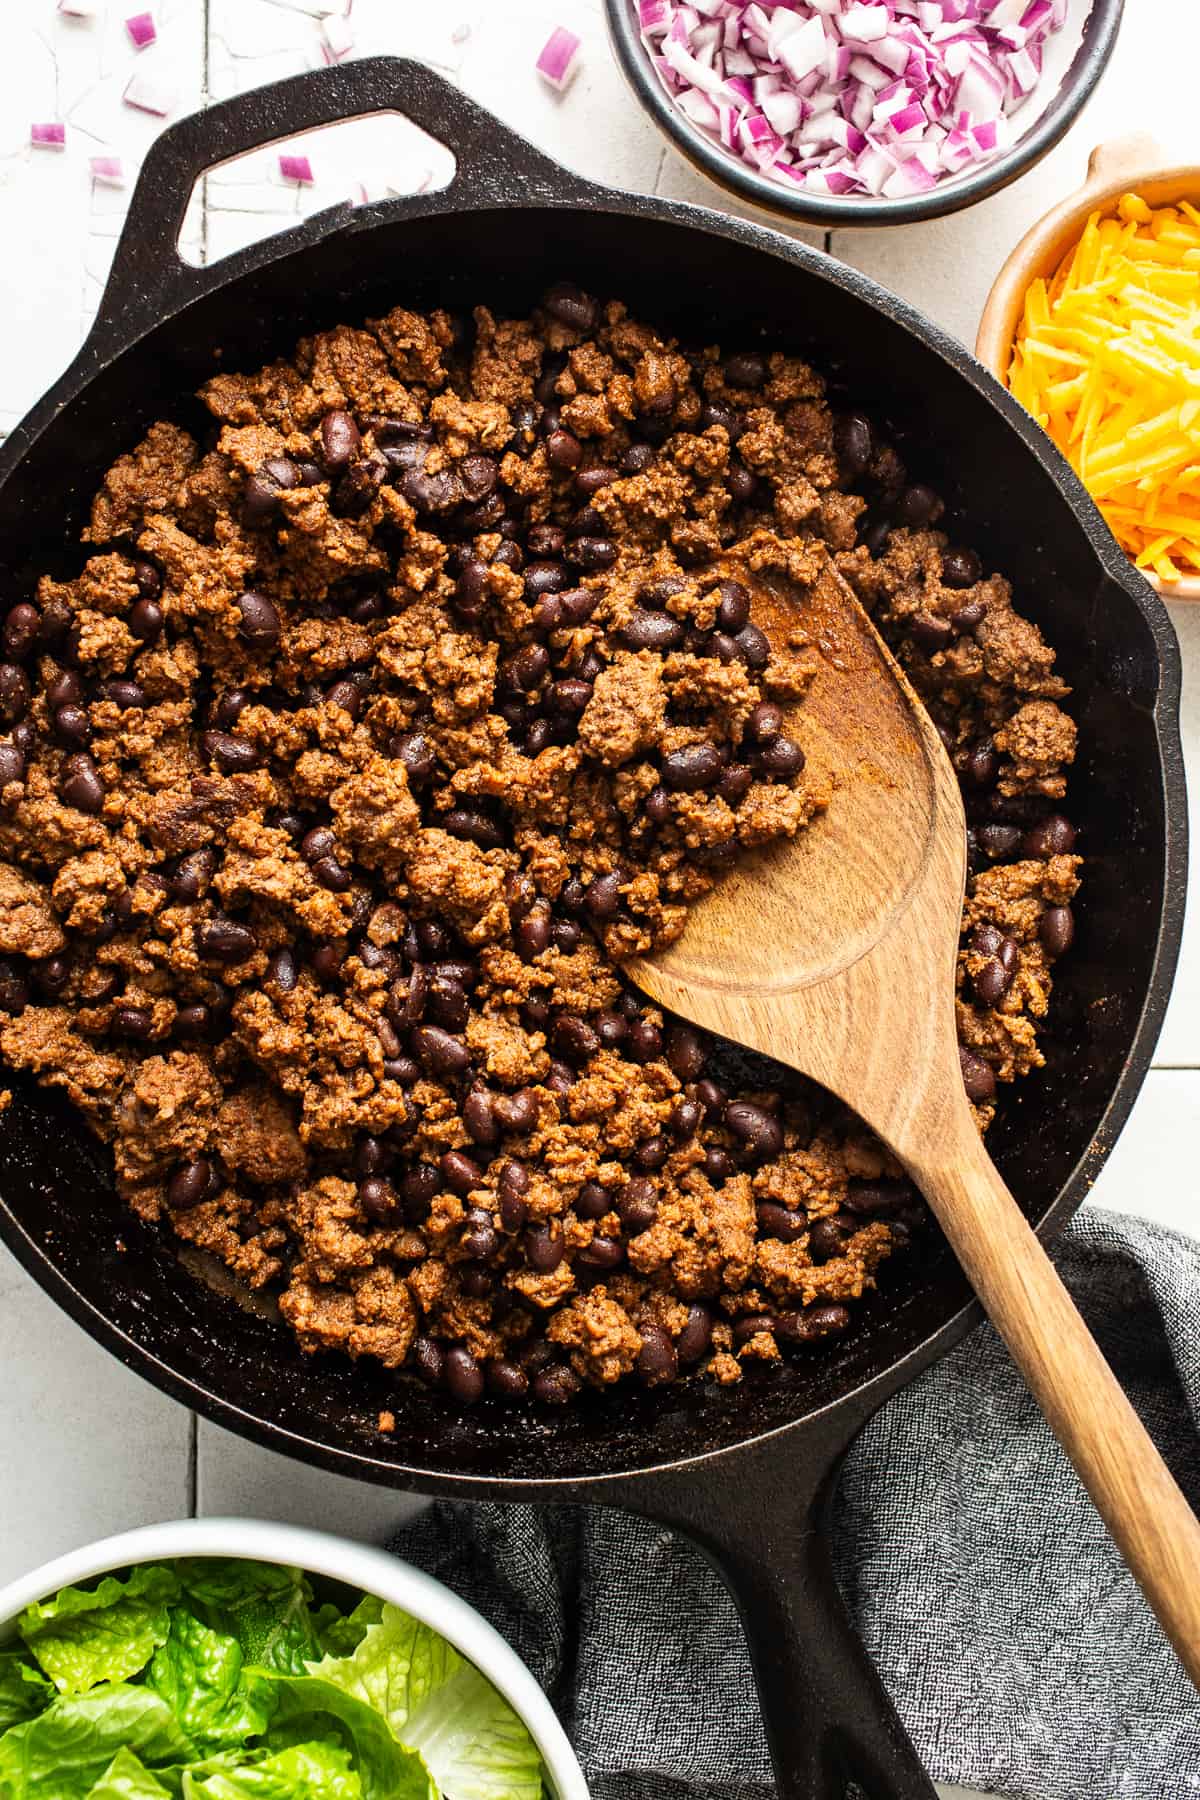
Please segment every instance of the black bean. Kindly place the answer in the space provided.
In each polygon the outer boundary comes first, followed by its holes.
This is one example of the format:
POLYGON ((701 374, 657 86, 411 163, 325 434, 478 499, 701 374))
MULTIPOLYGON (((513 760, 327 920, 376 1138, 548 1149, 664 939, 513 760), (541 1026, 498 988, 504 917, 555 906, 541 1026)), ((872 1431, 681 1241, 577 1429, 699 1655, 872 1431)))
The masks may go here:
POLYGON ((912 637, 919 648, 931 655, 943 649, 952 639, 954 632, 950 621, 940 616, 926 612, 919 612, 911 619, 909 627, 912 637))
POLYGON ((1019 947, 1015 939, 1006 935, 1001 940, 997 950, 997 958, 1005 972, 1010 978, 1014 975, 1019 965, 1019 947))
POLYGON ((808 1251, 814 1262, 823 1263, 841 1254, 844 1247, 846 1235, 833 1216, 825 1216, 813 1222, 809 1230, 808 1251))
POLYGON ((147 696, 141 684, 132 680, 113 678, 102 682, 100 689, 100 698, 113 704, 124 710, 145 708, 147 704, 147 696))
POLYGON ((330 891, 339 893, 348 891, 353 884, 353 875, 332 855, 317 859, 311 866, 311 873, 320 886, 330 891))
POLYGON ((702 1358, 710 1348, 714 1322, 712 1313, 708 1307, 698 1302, 690 1306, 687 1320, 675 1344, 679 1363, 683 1366, 691 1366, 702 1358))
POLYGON ((1014 856, 1021 842, 1021 833, 1019 828, 1010 825, 988 824, 978 828, 977 839, 980 849, 993 860, 1014 856))
POLYGON ((206 1005, 198 1004, 180 1008, 175 1015, 174 1028, 177 1035, 190 1039, 204 1037, 212 1024, 210 1010, 206 1005))
POLYGON ((960 1044, 959 1049, 960 1060, 965 1089, 969 1100, 977 1104, 985 1104, 994 1099, 996 1091, 995 1073, 987 1062, 960 1044))
POLYGON ((753 783, 753 770, 746 764, 732 764, 724 770, 716 784, 715 792, 729 807, 736 809, 748 793, 753 783))
POLYGON ((789 779, 801 771, 805 766, 806 759, 801 747, 793 740, 781 735, 762 746, 759 761, 764 772, 778 779, 789 779))
POLYGON ((389 755, 400 761, 404 767, 410 788, 420 788, 426 785, 432 777, 435 769, 435 758, 432 744, 422 731, 416 730, 397 734, 389 740, 388 749, 389 755))
POLYGON ((415 1338, 410 1353, 415 1372, 427 1386, 436 1387, 441 1385, 445 1372, 445 1354, 441 1346, 432 1338, 423 1335, 415 1338))
POLYGON ((434 1199, 441 1190, 441 1182, 437 1170, 427 1163, 419 1163, 406 1171, 400 1186, 405 1222, 415 1226, 424 1223, 434 1199))
POLYGON ((202 733, 202 746, 206 755, 215 762, 222 773, 229 774, 252 771, 260 767, 261 759, 257 747, 244 738, 228 733, 212 730, 202 733))
POLYGON ((133 564, 133 577, 141 595, 150 598, 158 598, 162 589, 162 576, 157 567, 145 558, 136 558, 133 564))
MULTIPOLYGON (((489 1212, 478 1206, 468 1207, 466 1214, 467 1229, 460 1238, 460 1249, 475 1262, 485 1263, 495 1255, 499 1246, 499 1239, 489 1212)), ((483 1291, 490 1291, 490 1281, 483 1291)))
POLYGON ((34 606, 26 602, 19 602, 9 609, 4 621, 2 636, 4 649, 9 657, 15 661, 21 661, 31 653, 37 641, 42 616, 34 606))
POLYGON ((958 590, 974 586, 982 577, 982 564, 975 552, 964 548, 946 550, 942 556, 942 580, 945 585, 958 590))
MULTIPOLYGON (((612 1197, 606 1189, 594 1180, 583 1183, 575 1202, 575 1210, 578 1218, 595 1222, 614 1209, 612 1197)), ((646 1183, 648 1189, 653 1184, 646 1183)))
POLYGON ((770 659, 770 643, 760 628, 751 622, 742 628, 733 639, 739 656, 752 668, 759 669, 766 667, 770 659))
POLYGON ((154 642, 162 632, 165 616, 162 608, 155 600, 143 599, 135 603, 130 612, 128 619, 129 628, 132 634, 141 641, 148 643, 154 642))
POLYGON ((583 1382, 567 1364, 552 1363, 535 1374, 532 1381, 532 1394, 534 1399, 543 1404, 556 1405, 568 1405, 579 1392, 583 1382))
POLYGON ((697 1080, 695 1088, 696 1097, 705 1110, 706 1116, 713 1118, 721 1118, 728 1103, 728 1096, 724 1088, 710 1079, 697 1080))
POLYGON ((811 1342, 847 1330, 851 1321, 851 1313, 842 1305, 826 1303, 807 1307, 780 1315, 776 1321, 776 1333, 792 1343, 811 1342))
POLYGON ((654 460, 655 455, 654 448, 648 443, 637 443, 630 446, 621 457, 620 466, 623 475, 632 476, 645 472, 654 460))
POLYGON ((954 630, 961 634, 973 632, 986 616, 988 611, 987 604, 983 599, 974 599, 952 613, 950 622, 954 630))
POLYGON ((463 498, 462 486, 456 474, 448 469, 431 473, 423 469, 409 469, 404 472, 398 485, 402 495, 418 514, 437 513, 450 510, 459 505, 463 498))
POLYGON ((726 381, 730 386, 741 389, 759 390, 767 379, 767 365, 764 357, 756 352, 742 352, 726 357, 721 366, 726 381))
POLYGON ((444 1354, 444 1377, 446 1386, 453 1398, 463 1405, 475 1404, 482 1396, 484 1387, 483 1371, 473 1354, 462 1345, 453 1345, 444 1354))
POLYGON ((663 1135, 657 1134, 639 1142, 634 1149, 632 1160, 635 1167, 644 1171, 654 1171, 662 1168, 666 1163, 669 1153, 669 1144, 663 1135))
POLYGON ((561 592, 570 585, 570 576, 564 563, 550 560, 529 562, 524 570, 524 599, 531 604, 543 595, 561 592))
POLYGON ((328 826, 316 826, 307 831, 301 839, 298 847, 302 857, 310 863, 335 852, 337 847, 337 841, 334 833, 328 826))
POLYGON ((735 1348, 742 1348, 756 1337, 765 1334, 773 1334, 778 1326, 777 1316, 768 1312, 759 1312, 742 1317, 734 1323, 732 1333, 735 1348))
POLYGON ((110 1022, 110 1029, 115 1035, 141 1041, 150 1037, 153 1027, 152 1013, 146 1008, 129 1005, 123 1005, 114 1009, 110 1022))
POLYGON ((635 1062, 644 1063, 654 1060, 662 1053, 662 1034, 658 1027, 643 1019, 635 1019, 630 1024, 627 1039, 627 1050, 635 1062))
POLYGON ((980 1004, 986 1007, 993 1007, 1002 999, 1010 986, 1011 978, 997 957, 993 957, 974 975, 972 985, 980 1004))
POLYGON ((673 791, 692 792, 708 787, 719 778, 724 765, 721 753, 715 745, 707 742, 687 746, 669 753, 663 759, 662 770, 664 785, 673 791))
POLYGON ((529 1377, 519 1365, 507 1359, 496 1359, 486 1366, 486 1380, 489 1393, 501 1400, 516 1400, 526 1396, 529 1386, 529 1377))
POLYGON ((871 461, 874 453, 873 437, 870 423, 862 414, 851 413, 838 416, 833 429, 833 445, 843 476, 853 479, 863 474, 871 461))
POLYGON ((912 528, 918 528, 933 522, 942 512, 942 504, 935 491, 922 484, 913 484, 901 494, 896 510, 896 520, 898 524, 912 528))
POLYGON ((227 964, 235 964, 244 960, 257 949, 257 941, 251 929, 233 920, 222 917, 215 917, 197 928, 197 944, 202 955, 227 964))
POLYGON ((625 1253, 623 1244, 617 1239, 606 1237, 595 1237, 589 1246, 578 1252, 575 1258, 576 1267, 581 1266, 587 1271, 605 1273, 613 1271, 623 1262, 625 1253))
POLYGON ((600 1049, 599 1038, 587 1020, 577 1014, 561 1014, 555 1022, 551 1034, 553 1046, 557 1054, 569 1062, 578 1065, 585 1063, 600 1049))
POLYGON ((910 1182, 902 1180, 879 1180, 854 1180, 848 1183, 845 1202, 846 1209, 857 1215, 874 1216, 896 1211, 914 1201, 914 1191, 910 1182))
POLYGON ((333 471, 342 469, 354 459, 361 447, 361 436, 357 425, 350 414, 342 410, 332 410, 321 419, 320 429, 322 461, 326 469, 333 471))
POLYGON ((463 1121, 468 1134, 474 1143, 485 1146, 494 1145, 498 1140, 499 1132, 494 1106, 494 1098, 486 1089, 474 1089, 467 1097, 463 1105, 463 1121))
POLYGON ((464 1197, 483 1183, 483 1171, 475 1160, 458 1150, 452 1150, 444 1153, 439 1159, 438 1168, 445 1185, 458 1196, 464 1197))
MULTIPOLYGON (((0 666, 0 721, 10 727, 24 718, 31 698, 31 689, 29 680, 23 669, 14 663, 5 663, 0 666)), ((64 679, 78 683, 77 677, 67 675, 64 679)), ((58 701, 59 708, 71 702, 58 701)))
POLYGON ((569 431, 559 426, 548 435, 545 446, 547 459, 553 468, 560 471, 568 471, 577 468, 582 458, 582 447, 579 440, 569 431))
POLYGON ((622 883, 626 878, 622 870, 617 869, 596 878, 588 887, 583 906, 592 922, 603 923, 614 917, 619 910, 621 897, 620 892, 622 883))
POLYGON ((624 1185, 617 1196, 616 1205, 624 1229, 631 1235, 636 1235, 647 1230, 654 1224, 658 1209, 658 1193, 653 1183, 643 1175, 631 1177, 624 1185))
POLYGON ((575 921, 555 920, 551 927, 551 942, 566 955, 573 954, 582 940, 582 929, 575 921))
POLYGON ((331 685, 324 696, 326 703, 335 705, 350 714, 352 718, 357 718, 362 706, 362 688, 351 680, 343 678, 331 685))
POLYGON ((782 1205, 769 1201, 759 1203, 756 1209, 758 1229, 766 1236, 788 1244, 797 1242, 806 1235, 808 1227, 807 1216, 802 1210, 791 1210, 782 1205))
MULTIPOLYGON (((45 687, 44 696, 47 705, 53 712, 63 705, 83 703, 85 695, 84 686, 79 676, 74 671, 63 670, 45 687)), ((0 686, 5 685, 5 669, 14 665, 5 665, 0 671, 0 686)))
POLYGON ((550 946, 552 921, 544 902, 540 902, 519 921, 514 934, 516 946, 523 960, 530 962, 550 946))
POLYGON ((725 1125, 756 1160, 766 1160, 779 1154, 783 1147, 783 1130, 778 1120, 763 1108, 746 1101, 736 1101, 725 1107, 725 1125))
POLYGON ((80 706, 68 704, 57 709, 53 721, 55 733, 61 743, 67 746, 85 748, 90 744, 92 737, 92 728, 87 712, 80 706))
POLYGON ((596 300, 574 284, 564 282, 556 284, 547 291, 542 303, 546 311, 559 322, 584 335, 593 331, 598 321, 599 309, 596 300))
POLYGON ((464 1073, 470 1064, 470 1053, 463 1042, 438 1026, 421 1025, 412 1032, 412 1047, 419 1061, 433 1073, 444 1080, 464 1073))
POLYGON ((589 573, 609 569, 617 559, 618 551, 615 542, 605 536, 589 535, 574 536, 568 550, 569 558, 589 573))
POLYGON ((782 732, 783 720, 780 708, 772 702, 764 701, 757 704, 751 712, 746 722, 745 733, 756 744, 764 744, 776 738, 782 732))
POLYGON ((218 858, 215 850, 209 846, 187 854, 182 858, 172 879, 172 891, 177 898, 189 903, 195 901, 205 893, 216 871, 218 858))
POLYGON ((1058 855, 1070 854, 1076 843, 1077 833, 1069 821, 1060 814, 1052 814, 1032 826, 1026 833, 1022 842, 1022 854, 1029 858, 1045 858, 1058 855))
POLYGON ((18 1017, 29 1004, 30 996, 29 985, 18 964, 8 957, 0 960, 0 1010, 18 1017))
POLYGON ((68 758, 64 766, 64 776, 59 791, 64 802, 89 815, 96 815, 100 813, 104 804, 105 790, 95 765, 90 756, 82 753, 68 758))
POLYGON ((358 1183, 358 1200, 370 1221, 387 1227, 396 1221, 399 1211, 397 1197, 392 1186, 377 1173, 370 1173, 358 1183))
POLYGON ((669 1333, 660 1325, 648 1324, 641 1327, 641 1348, 635 1364, 639 1373, 651 1386, 673 1380, 678 1373, 679 1359, 669 1333))
POLYGON ((969 784, 977 788, 990 787, 994 782, 999 770, 999 758, 994 745, 990 739, 985 739, 972 748, 967 757, 963 773, 969 784))
POLYGON ((1044 913, 1040 922, 1039 933, 1042 944, 1049 955, 1057 958, 1070 949, 1074 939, 1074 916, 1069 906, 1056 906, 1050 908, 1044 913))
POLYGON ((30 973, 37 989, 51 997, 56 997, 64 991, 70 979, 71 965, 64 956, 56 955, 33 964, 30 973))
POLYGON ((277 608, 269 598, 253 590, 248 590, 239 597, 237 604, 240 615, 239 635, 244 642, 256 649, 270 650, 275 648, 279 641, 281 633, 281 623, 277 608))
POLYGON ((167 1203, 173 1211, 190 1210, 204 1201, 216 1187, 215 1169, 209 1159, 201 1157, 179 1165, 171 1176, 167 1191, 167 1203))
POLYGON ((552 1220, 544 1224, 532 1227, 525 1233, 524 1242, 525 1255, 530 1267, 540 1273, 550 1273, 560 1265, 565 1253, 565 1244, 561 1228, 556 1221, 552 1220))
POLYGON ((635 607, 628 621, 617 634, 623 645, 634 650, 647 649, 663 652, 678 648, 684 641, 686 628, 683 622, 666 613, 635 607))
POLYGON ((714 594, 718 601, 716 624, 722 631, 732 634, 739 632, 749 622, 751 601, 749 593, 742 583, 732 580, 726 580, 719 585, 714 594))
POLYGON ((614 467, 603 465, 595 465, 578 471, 575 478, 575 484, 578 491, 590 498, 611 484, 619 478, 619 471, 614 467))

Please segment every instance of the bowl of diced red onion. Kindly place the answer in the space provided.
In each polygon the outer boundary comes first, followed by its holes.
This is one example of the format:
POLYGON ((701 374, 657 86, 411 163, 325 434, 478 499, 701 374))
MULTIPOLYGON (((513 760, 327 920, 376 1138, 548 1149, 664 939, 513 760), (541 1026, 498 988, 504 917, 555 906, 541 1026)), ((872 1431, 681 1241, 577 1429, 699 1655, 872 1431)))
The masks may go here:
POLYGON ((912 222, 946 214, 993 193, 1027 170, 1061 138, 1096 86, 1115 43, 1124 0, 604 0, 614 49, 635 94, 681 151, 729 191, 793 219, 828 227, 912 222))

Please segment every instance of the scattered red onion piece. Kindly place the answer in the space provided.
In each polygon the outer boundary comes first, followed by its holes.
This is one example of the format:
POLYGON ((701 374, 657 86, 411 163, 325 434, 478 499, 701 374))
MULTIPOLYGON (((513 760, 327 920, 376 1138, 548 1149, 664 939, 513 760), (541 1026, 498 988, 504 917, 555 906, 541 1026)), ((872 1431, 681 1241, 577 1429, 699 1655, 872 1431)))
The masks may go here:
POLYGON ((471 25, 466 22, 461 22, 455 26, 451 32, 451 41, 456 44, 464 43, 471 36, 471 25))
POLYGON ((65 126, 63 122, 46 122, 44 123, 33 123, 30 128, 30 142, 33 147, 59 150, 65 148, 65 126))
POLYGON ((305 185, 312 185, 314 178, 311 162, 307 155, 280 153, 278 160, 279 172, 284 181, 305 185))
POLYGON ((126 30, 135 48, 139 50, 143 49, 156 42, 157 32, 153 16, 149 11, 128 17, 125 21, 126 30))
POLYGON ((93 156, 89 163, 91 176, 94 181, 107 186, 124 187, 123 163, 119 157, 108 155, 93 156))
POLYGON ((539 74, 552 86, 561 92, 566 89, 578 68, 581 39, 567 28, 560 26, 554 29, 537 59, 535 66, 539 74))
POLYGON ((153 71, 139 71, 133 75, 122 96, 125 104, 137 110, 164 117, 172 111, 177 101, 177 90, 168 82, 156 77, 153 71))
POLYGON ((325 60, 329 63, 339 62, 349 54, 354 46, 354 37, 347 18, 343 16, 329 16, 322 21, 322 47, 325 60))
POLYGON ((1007 122, 1040 80, 1046 42, 1066 24, 1070 0, 705 0, 632 0, 649 60, 674 102, 694 126, 771 179, 805 192, 899 197, 921 193, 1000 152, 1010 141, 1007 122))

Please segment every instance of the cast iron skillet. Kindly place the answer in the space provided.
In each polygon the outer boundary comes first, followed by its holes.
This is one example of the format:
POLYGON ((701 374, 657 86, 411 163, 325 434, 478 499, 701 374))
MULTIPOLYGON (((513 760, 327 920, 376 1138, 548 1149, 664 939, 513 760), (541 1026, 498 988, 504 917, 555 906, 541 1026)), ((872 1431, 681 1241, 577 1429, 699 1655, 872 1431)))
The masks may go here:
MULTIPOLYGON (((526 309, 553 278, 569 277, 699 341, 788 343, 804 351, 893 431, 916 474, 944 493, 972 543, 1015 578, 1022 607, 1045 625, 1074 689, 1082 746, 1071 804, 1089 861, 1077 948, 1062 967, 1046 1070, 1008 1096, 991 1145, 1027 1215, 1048 1232, 1064 1225, 1093 1182, 1140 1087, 1159 1028, 1179 947, 1185 879, 1185 793, 1178 731, 1179 651, 1163 605, 1126 564, 1067 465, 1015 404, 963 349, 863 277, 773 231, 694 208, 597 188, 561 170, 422 66, 383 58, 311 74, 218 106, 169 129, 147 157, 96 326, 75 364, 8 441, 0 461, 0 574, 5 595, 28 596, 39 571, 76 572, 88 503, 106 466, 159 415, 203 426, 193 390, 216 368, 256 367, 309 328, 381 313, 397 301, 526 309), (202 272, 182 266, 172 248, 194 181, 205 168, 257 144, 340 118, 394 107, 452 148, 458 174, 445 192, 326 213, 202 272)), ((552 1416, 482 1408, 459 1416, 424 1390, 333 1359, 305 1359, 280 1325, 197 1281, 111 1197, 107 1159, 66 1105, 18 1077, 13 1105, 0 1118, 0 1232, 28 1270, 83 1326, 130 1366, 202 1414, 265 1445, 384 1485, 494 1500, 589 1500, 624 1506, 689 1533, 714 1559, 735 1594, 749 1635, 781 1794, 840 1800, 854 1780, 870 1800, 916 1800, 933 1792, 843 1611, 831 1574, 825 1527, 839 1461, 868 1417, 979 1321, 959 1271, 945 1250, 903 1260, 848 1340, 734 1392, 689 1388, 613 1394, 552 1416), (374 1428, 381 1405, 397 1417, 391 1437, 374 1428)))

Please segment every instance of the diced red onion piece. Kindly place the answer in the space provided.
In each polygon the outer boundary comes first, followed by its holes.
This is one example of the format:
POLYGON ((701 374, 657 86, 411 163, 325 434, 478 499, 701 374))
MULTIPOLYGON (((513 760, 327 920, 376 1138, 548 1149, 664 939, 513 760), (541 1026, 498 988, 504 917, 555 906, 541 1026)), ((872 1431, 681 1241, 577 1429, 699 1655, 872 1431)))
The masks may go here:
POLYGON ((123 94, 124 103, 132 108, 162 117, 167 116, 174 108, 177 98, 177 90, 169 83, 157 77, 152 71, 139 71, 132 77, 123 94))
POLYGON ((284 181, 307 185, 312 185, 314 178, 311 162, 307 155, 281 152, 278 158, 279 174, 284 181))
POLYGON ((125 26, 128 35, 135 48, 139 50, 143 49, 156 42, 157 32, 153 16, 149 11, 126 17, 125 26))
POLYGON ((843 38, 861 43, 868 43, 877 41, 887 36, 891 22, 887 7, 881 5, 853 4, 844 9, 838 21, 838 26, 843 38))
MULTIPOLYGON (((539 74, 551 85, 560 91, 565 90, 577 69, 582 40, 567 28, 560 26, 554 29, 537 59, 535 66, 539 74)), ((697 68, 702 67, 694 58, 688 58, 697 68)))
POLYGON ((54 122, 32 123, 30 129, 30 142, 33 147, 61 150, 65 147, 65 124, 59 120, 54 122))
POLYGON ((112 155, 99 155, 91 158, 89 164, 91 177, 94 181, 107 186, 120 187, 124 186, 123 164, 120 158, 112 155))

